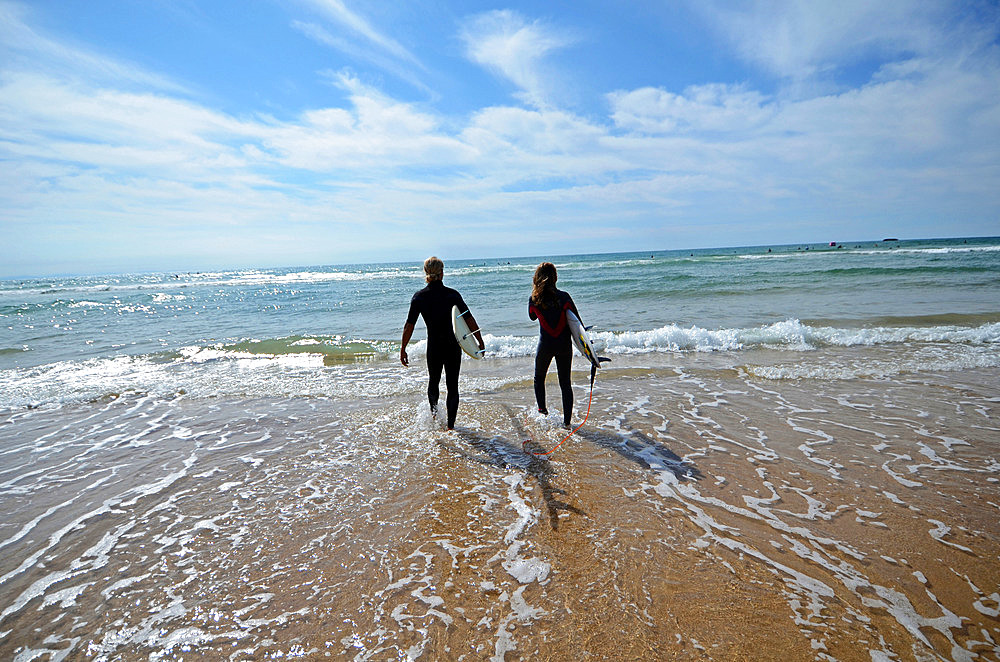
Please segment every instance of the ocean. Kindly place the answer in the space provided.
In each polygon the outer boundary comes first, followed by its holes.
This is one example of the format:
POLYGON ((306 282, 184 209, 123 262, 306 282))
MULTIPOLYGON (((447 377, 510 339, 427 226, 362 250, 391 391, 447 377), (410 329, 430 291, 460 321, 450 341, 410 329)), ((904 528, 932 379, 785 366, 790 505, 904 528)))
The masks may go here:
POLYGON ((485 333, 486 358, 462 362, 460 410, 454 433, 427 411, 422 321, 409 348, 410 368, 399 365, 399 342, 411 295, 424 285, 420 262, 0 280, 0 660, 541 659, 997 660, 1000 648, 1000 237, 725 248, 445 261, 445 284, 459 290, 485 333), (591 394, 588 364, 574 356, 575 433, 548 457, 535 456, 565 439, 553 365, 547 387, 549 416, 537 413, 530 379, 538 327, 526 317, 532 273, 541 260, 557 264, 560 288, 572 294, 603 363, 591 394))

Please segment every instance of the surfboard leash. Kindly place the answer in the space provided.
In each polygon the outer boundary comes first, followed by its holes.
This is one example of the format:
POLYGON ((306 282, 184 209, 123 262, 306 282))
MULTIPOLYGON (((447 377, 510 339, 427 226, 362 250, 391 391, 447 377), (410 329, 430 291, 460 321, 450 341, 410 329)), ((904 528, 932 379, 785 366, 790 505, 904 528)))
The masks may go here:
POLYGON ((597 365, 592 363, 591 372, 591 378, 590 393, 588 403, 588 408, 584 419, 571 433, 564 438, 553 448, 547 452, 536 452, 526 449, 525 445, 533 439, 527 439, 522 442, 522 450, 536 456, 549 456, 582 427, 587 421, 591 409, 593 393, 594 383, 596 377, 597 365))

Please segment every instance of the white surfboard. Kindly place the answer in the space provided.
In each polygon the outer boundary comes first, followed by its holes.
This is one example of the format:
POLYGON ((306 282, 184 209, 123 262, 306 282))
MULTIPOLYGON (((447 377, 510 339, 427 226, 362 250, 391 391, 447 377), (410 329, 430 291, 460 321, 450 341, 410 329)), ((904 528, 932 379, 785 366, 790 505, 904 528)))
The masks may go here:
POLYGON ((473 358, 477 359, 481 359, 484 350, 480 350, 474 332, 471 332, 466 322, 462 313, 460 313, 458 306, 453 306, 452 311, 452 323, 456 339, 464 352, 473 358))
POLYGON ((571 310, 567 310, 566 313, 568 325, 573 343, 584 357, 588 359, 592 365, 599 367, 600 363, 593 346, 588 336, 585 328, 577 317, 571 310))

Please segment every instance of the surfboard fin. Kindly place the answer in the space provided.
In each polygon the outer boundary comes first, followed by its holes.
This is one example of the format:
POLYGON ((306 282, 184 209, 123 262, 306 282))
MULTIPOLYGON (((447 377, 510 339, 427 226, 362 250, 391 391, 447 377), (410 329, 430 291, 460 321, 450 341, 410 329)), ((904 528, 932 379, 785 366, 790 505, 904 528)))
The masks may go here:
POLYGON ((609 362, 613 361, 609 358, 605 357, 597 357, 599 363, 604 362, 609 362))

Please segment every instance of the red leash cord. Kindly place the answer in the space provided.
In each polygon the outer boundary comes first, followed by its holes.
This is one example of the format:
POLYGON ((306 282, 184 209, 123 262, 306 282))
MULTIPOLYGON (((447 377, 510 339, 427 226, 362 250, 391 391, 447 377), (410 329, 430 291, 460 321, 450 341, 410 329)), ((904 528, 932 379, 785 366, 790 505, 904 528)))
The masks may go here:
POLYGON ((526 439, 522 444, 522 450, 530 453, 536 456, 548 456, 556 450, 568 439, 574 434, 586 423, 591 407, 593 392, 593 380, 591 386, 587 412, 584 419, 577 428, 576 428, 553 448, 550 451, 539 453, 525 449, 525 445, 533 439, 526 439))

